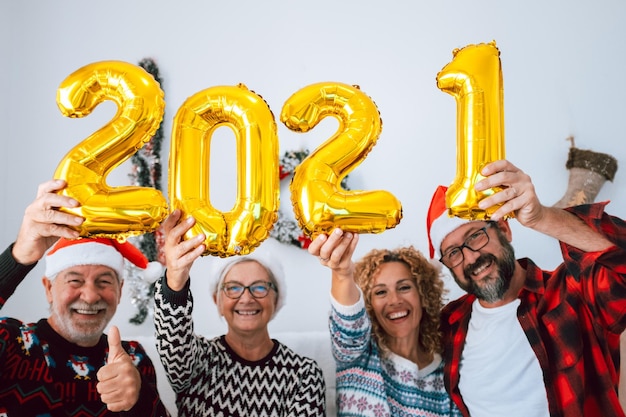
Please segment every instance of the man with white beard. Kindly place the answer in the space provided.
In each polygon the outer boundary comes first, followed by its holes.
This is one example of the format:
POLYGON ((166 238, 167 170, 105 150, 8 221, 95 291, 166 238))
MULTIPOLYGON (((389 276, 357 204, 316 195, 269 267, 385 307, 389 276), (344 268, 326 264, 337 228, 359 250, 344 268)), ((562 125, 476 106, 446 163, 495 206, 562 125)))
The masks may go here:
POLYGON ((117 327, 111 327, 108 336, 102 333, 115 313, 121 298, 124 276, 131 270, 138 274, 160 274, 162 267, 148 262, 142 253, 130 243, 107 238, 77 239, 77 232, 71 227, 81 224, 82 218, 59 211, 57 207, 76 207, 77 201, 56 193, 67 185, 64 181, 52 180, 40 185, 37 197, 26 209, 17 239, 0 256, 0 309, 53 243, 46 257, 45 274, 42 281, 50 307, 50 316, 33 323, 26 323, 14 318, 0 317, 0 415, 25 417, 36 416, 120 416, 169 416, 157 393, 155 368, 140 343, 121 341, 117 327))

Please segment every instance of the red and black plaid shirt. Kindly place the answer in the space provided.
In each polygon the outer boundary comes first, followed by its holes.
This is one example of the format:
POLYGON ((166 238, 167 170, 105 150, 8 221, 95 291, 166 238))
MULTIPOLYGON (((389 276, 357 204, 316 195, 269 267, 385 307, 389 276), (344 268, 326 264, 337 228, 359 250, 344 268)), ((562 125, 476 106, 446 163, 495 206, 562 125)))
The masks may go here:
MULTIPOLYGON (((518 319, 537 357, 543 373, 551 416, 570 417, 604 417, 625 415, 618 401, 619 335, 626 329, 626 222, 603 212, 606 203, 597 203, 567 209, 582 219, 594 229, 603 234, 616 245, 604 251, 587 253, 561 243, 564 261, 554 272, 542 271, 529 259, 518 260, 527 273, 525 285, 520 293, 521 304, 517 311, 518 319)), ((460 362, 475 296, 467 295, 445 306, 442 318, 442 327, 444 338, 445 378, 446 387, 465 416, 470 416, 458 387, 460 362)), ((496 384, 499 376, 493 375, 493 380, 496 384)))

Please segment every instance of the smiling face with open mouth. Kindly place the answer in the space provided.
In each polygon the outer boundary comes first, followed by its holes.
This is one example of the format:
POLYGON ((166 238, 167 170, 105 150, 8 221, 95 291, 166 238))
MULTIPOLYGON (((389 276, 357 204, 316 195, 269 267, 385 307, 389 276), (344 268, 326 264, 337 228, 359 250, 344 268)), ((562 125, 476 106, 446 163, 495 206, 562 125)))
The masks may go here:
MULTIPOLYGON (((455 280, 460 287, 469 293, 477 296, 477 298, 488 303, 497 303, 503 300, 510 287, 515 272, 516 264, 514 249, 510 243, 506 233, 510 233, 510 229, 501 230, 502 225, 494 223, 494 227, 485 228, 486 243, 480 249, 474 250, 464 243, 465 248, 460 248, 463 254, 461 262, 450 270, 455 280)), ((476 234, 477 228, 485 223, 470 223, 460 227, 446 237, 442 243, 442 248, 449 247, 464 239, 469 239, 476 234)))
POLYGON ((255 261, 237 263, 228 272, 224 278, 223 284, 226 288, 233 285, 244 288, 239 298, 231 298, 221 291, 218 297, 218 309, 228 323, 229 332, 242 333, 267 332, 267 326, 274 314, 277 300, 277 292, 271 287, 264 296, 252 295, 257 284, 266 285, 271 282, 268 272, 262 265, 255 261))
POLYGON ((97 265, 84 265, 71 267, 61 272, 51 281, 43 277, 43 282, 50 307, 51 314, 49 318, 49 322, 53 329, 67 340, 81 346, 94 346, 115 313, 121 298, 122 283, 118 279, 115 271, 107 266, 97 265))
POLYGON ((415 281, 408 266, 404 262, 394 262, 382 263, 375 274, 371 292, 371 305, 376 319, 388 337, 391 345, 393 339, 401 339, 412 340, 417 344, 420 321, 422 317, 422 307, 415 281))

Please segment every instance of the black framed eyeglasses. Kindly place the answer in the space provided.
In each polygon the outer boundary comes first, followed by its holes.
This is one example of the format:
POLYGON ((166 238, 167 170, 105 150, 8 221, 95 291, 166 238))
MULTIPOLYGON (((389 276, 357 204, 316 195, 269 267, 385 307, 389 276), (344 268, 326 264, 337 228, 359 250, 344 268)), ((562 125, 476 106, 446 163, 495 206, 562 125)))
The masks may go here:
POLYGON ((445 266, 451 269, 454 268, 463 262, 464 258, 463 248, 467 248, 475 252, 486 246, 489 242, 489 237, 486 229, 492 224, 487 222, 487 225, 468 236, 462 245, 451 248, 447 252, 443 254, 440 260, 445 266))
POLYGON ((269 293, 271 289, 276 290, 276 286, 271 282, 261 281, 257 281, 247 286, 240 283, 232 281, 222 284, 221 288, 224 292, 226 296, 232 299, 239 299, 247 289, 254 298, 258 299, 266 297, 269 293))

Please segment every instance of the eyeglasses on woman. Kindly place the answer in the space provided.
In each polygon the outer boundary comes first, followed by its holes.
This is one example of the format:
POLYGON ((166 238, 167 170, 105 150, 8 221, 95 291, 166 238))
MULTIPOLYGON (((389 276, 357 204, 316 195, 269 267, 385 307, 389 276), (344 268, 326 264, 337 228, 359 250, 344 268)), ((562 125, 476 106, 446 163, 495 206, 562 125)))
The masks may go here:
POLYGON ((254 298, 258 299, 266 297, 272 288, 276 292, 276 286, 271 282, 261 281, 257 281, 247 286, 246 286, 238 282, 233 281, 222 284, 221 288, 224 292, 226 296, 232 299, 239 299, 247 289, 254 298))

